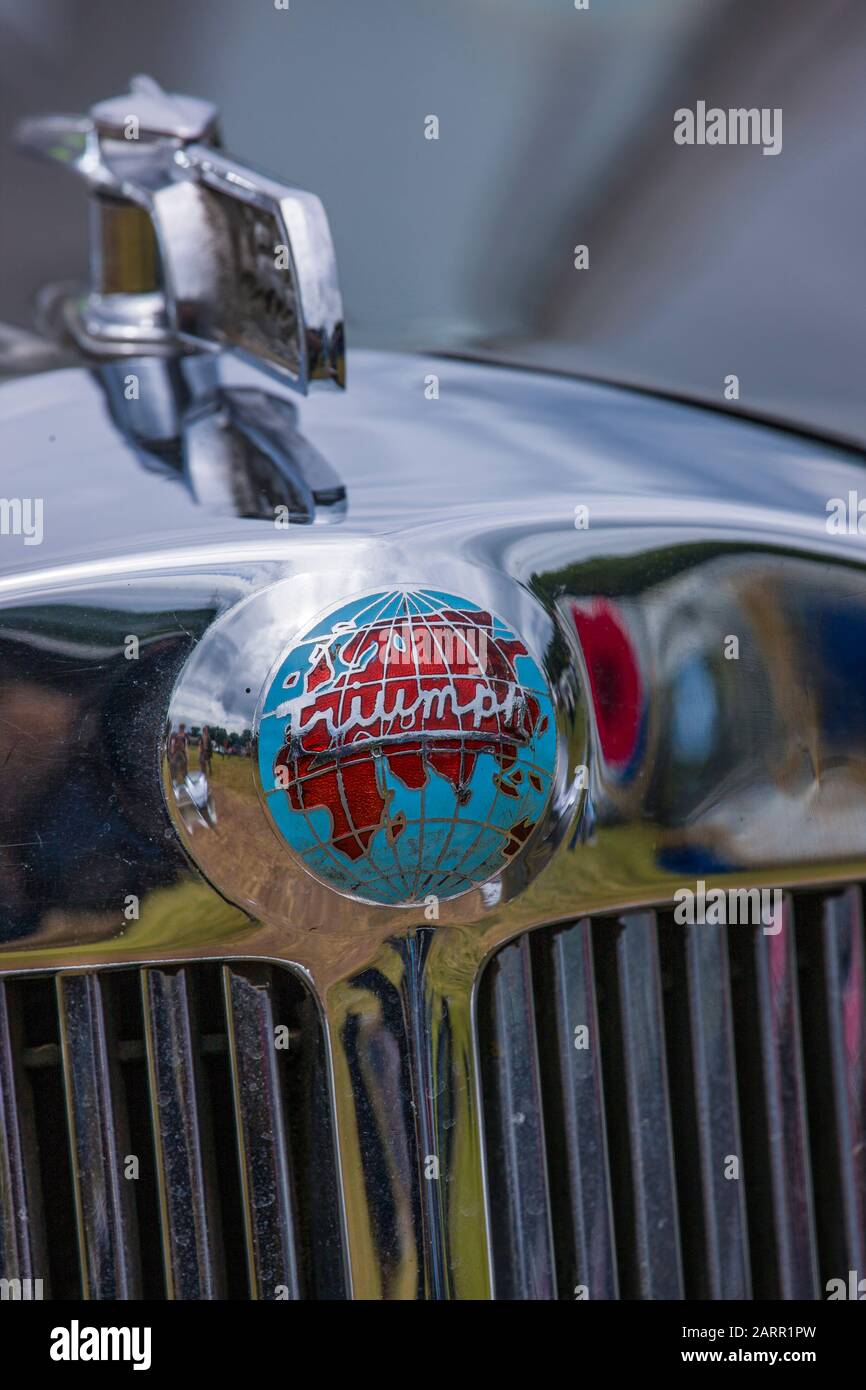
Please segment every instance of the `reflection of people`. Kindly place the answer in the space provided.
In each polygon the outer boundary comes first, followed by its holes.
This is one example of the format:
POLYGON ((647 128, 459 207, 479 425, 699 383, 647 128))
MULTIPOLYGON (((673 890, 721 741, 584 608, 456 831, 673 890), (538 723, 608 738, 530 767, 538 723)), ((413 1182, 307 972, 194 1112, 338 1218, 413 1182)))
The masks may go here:
POLYGON ((201 733, 199 752, 199 766, 201 771, 205 776, 209 776, 211 771, 212 747, 209 726, 204 724, 201 733))
POLYGON ((171 733, 169 745, 169 761, 172 780, 175 784, 183 782, 187 776, 188 770, 187 744, 188 740, 184 723, 180 723, 177 730, 171 733))

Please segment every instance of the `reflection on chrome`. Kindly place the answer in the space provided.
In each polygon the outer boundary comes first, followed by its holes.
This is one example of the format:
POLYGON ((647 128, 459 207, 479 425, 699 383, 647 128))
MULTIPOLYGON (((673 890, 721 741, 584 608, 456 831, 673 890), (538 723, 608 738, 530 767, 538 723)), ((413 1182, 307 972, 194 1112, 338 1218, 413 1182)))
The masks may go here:
POLYGON ((179 813, 190 834, 194 833, 197 826, 203 823, 211 827, 216 826, 216 811, 213 797, 210 791, 206 775, 202 772, 188 772, 182 782, 174 782, 172 786, 179 813))

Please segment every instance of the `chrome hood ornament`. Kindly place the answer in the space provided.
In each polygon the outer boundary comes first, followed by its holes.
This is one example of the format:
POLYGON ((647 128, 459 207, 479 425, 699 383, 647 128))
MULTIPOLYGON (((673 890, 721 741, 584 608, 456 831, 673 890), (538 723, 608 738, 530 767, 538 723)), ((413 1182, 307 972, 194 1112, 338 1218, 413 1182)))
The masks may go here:
POLYGON ((148 77, 136 77, 128 94, 95 104, 87 117, 49 116, 22 121, 17 130, 18 144, 25 150, 66 166, 85 180, 92 195, 92 283, 88 292, 60 286, 45 301, 45 318, 91 356, 109 357, 232 349, 304 394, 315 381, 345 385, 343 313, 330 230, 322 204, 313 194, 289 187, 222 153, 215 106, 201 100, 166 93, 148 77))

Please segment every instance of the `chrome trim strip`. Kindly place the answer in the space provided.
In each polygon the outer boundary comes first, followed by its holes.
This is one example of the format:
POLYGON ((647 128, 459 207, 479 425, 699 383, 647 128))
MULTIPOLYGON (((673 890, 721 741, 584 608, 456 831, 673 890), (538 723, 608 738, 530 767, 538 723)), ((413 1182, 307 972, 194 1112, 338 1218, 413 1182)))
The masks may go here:
POLYGON ((431 1087, 428 1055, 429 1031, 425 1024, 425 966, 430 937, 421 931, 402 941, 384 943, 372 964, 326 994, 325 1003, 333 1071, 337 1148, 343 1193, 346 1238, 353 1297, 360 1300, 408 1300, 440 1297, 443 1262, 438 1244, 432 1194, 422 1193, 425 1155, 436 1153, 431 1136, 431 1087))
POLYGON ((20 1066, 20 1053, 6 983, 0 978, 0 1278, 24 1280, 42 1279, 44 1296, 48 1294, 48 1268, 42 1228, 42 1204, 29 1083, 20 1066))
POLYGON ((256 1299, 300 1298, 290 1156, 287 1141, 284 1101, 275 1042, 275 1016, 271 969, 252 964, 222 966, 243 1203, 250 1296, 256 1299))
POLYGON ((224 1296, 221 1241, 215 1198, 215 1178, 210 1169, 211 1140, 203 1112, 197 1033, 194 1023, 189 970, 151 967, 140 972, 150 1098, 167 1298, 182 1300, 216 1299, 224 1296))
POLYGON ((473 998, 478 967, 462 933, 440 928, 411 928, 406 936, 383 942, 372 964, 324 991, 333 1082, 334 1112, 352 1297, 362 1300, 489 1300, 491 1283, 473 998))
POLYGON ((431 1176, 431 1162, 441 1163, 435 1112, 439 1089, 432 1064, 432 1019, 429 1009, 429 991, 425 987, 425 966, 433 938, 432 930, 418 930, 396 945, 404 964, 401 982, 401 997, 405 1046, 411 1081, 405 1093, 414 1113, 415 1145, 414 1162, 420 1174, 416 1180, 420 1195, 419 1241, 426 1296, 434 1300, 445 1298, 446 1277, 439 1197, 448 1180, 442 1182, 437 1169, 435 1178, 431 1176))
POLYGON ((116 1069, 116 1050, 109 1042, 103 978, 95 973, 59 973, 56 979, 64 1084, 74 1188, 83 1297, 91 1300, 135 1299, 141 1296, 137 1232, 132 1185, 124 1176, 124 1160, 128 1152, 123 1091, 116 1069))

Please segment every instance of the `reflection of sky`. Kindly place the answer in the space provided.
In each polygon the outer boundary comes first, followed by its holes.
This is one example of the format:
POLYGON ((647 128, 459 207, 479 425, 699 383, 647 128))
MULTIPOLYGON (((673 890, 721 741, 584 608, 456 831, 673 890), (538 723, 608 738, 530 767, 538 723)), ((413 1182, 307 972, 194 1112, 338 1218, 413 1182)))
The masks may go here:
POLYGON ((718 715, 718 704, 712 672, 703 657, 695 656, 686 662, 677 673, 671 694, 672 722, 671 729, 672 751, 677 761, 702 764, 709 758, 713 745, 718 715))

